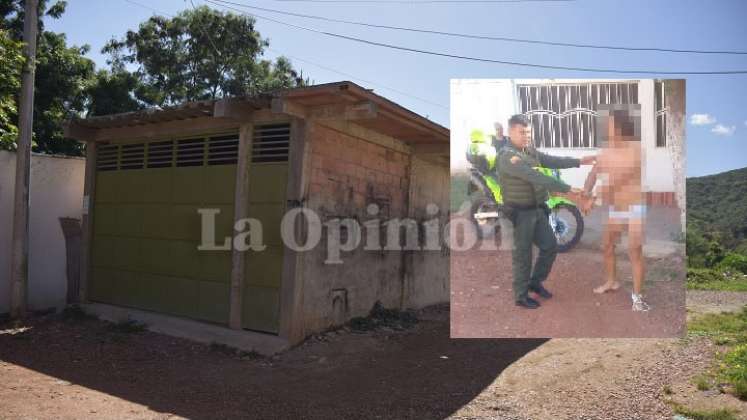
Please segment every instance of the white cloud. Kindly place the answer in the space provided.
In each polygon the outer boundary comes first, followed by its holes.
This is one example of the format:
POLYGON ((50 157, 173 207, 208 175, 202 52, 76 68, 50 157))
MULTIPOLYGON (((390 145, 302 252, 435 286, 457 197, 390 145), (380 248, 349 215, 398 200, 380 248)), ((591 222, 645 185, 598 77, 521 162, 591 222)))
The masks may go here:
POLYGON ((716 119, 712 116, 706 113, 707 114, 690 114, 690 124, 698 126, 701 125, 709 125, 715 123, 716 119))
POLYGON ((736 130, 736 126, 732 125, 733 126, 726 126, 722 124, 716 124, 711 130, 712 133, 723 136, 729 136, 733 135, 736 130))

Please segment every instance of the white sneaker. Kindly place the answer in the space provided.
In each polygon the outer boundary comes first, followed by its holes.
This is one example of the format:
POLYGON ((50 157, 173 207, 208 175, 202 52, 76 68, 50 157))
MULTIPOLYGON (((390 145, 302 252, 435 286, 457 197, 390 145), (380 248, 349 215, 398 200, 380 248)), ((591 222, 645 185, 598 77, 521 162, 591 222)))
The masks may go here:
POLYGON ((644 302, 642 298, 642 295, 638 294, 631 294, 632 302, 633 300, 632 309, 634 311, 647 311, 650 309, 649 305, 644 302))

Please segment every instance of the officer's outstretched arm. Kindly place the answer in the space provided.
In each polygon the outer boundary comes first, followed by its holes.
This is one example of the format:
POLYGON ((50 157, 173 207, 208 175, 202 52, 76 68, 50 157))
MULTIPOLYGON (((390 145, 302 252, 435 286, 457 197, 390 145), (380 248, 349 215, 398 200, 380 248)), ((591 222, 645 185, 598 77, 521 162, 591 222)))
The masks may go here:
POLYGON ((538 160, 542 166, 546 168, 557 169, 575 168, 580 166, 580 159, 569 157, 554 156, 550 155, 537 151, 538 160))
POLYGON ((553 177, 547 176, 535 170, 528 165, 518 156, 512 153, 501 153, 499 163, 503 171, 510 175, 520 178, 534 185, 541 186, 552 192, 566 192, 570 191, 570 186, 560 181, 553 177))

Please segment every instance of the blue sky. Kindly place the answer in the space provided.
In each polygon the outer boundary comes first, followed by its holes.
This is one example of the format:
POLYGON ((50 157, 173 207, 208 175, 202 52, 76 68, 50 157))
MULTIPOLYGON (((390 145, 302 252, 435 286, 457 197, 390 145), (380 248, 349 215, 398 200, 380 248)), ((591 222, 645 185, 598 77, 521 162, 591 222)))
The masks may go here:
MULTIPOLYGON (((581 43, 689 49, 747 50, 747 2, 736 0, 707 1, 581 0, 562 2, 432 4, 295 2, 272 0, 231 0, 262 7, 349 20, 444 31, 581 43)), ((574 78, 612 77, 608 74, 535 69, 422 55, 370 46, 294 29, 258 18, 256 28, 271 42, 266 57, 285 54, 314 81, 320 83, 346 79, 355 81, 448 127, 449 78, 574 78), (301 60, 310 61, 356 77, 341 75, 301 60), (385 86, 429 101, 423 101, 389 90, 385 86)), ((503 60, 568 66, 661 71, 747 70, 747 55, 710 55, 590 50, 464 39, 368 28, 262 13, 261 14, 291 23, 357 37, 415 48, 503 60)), ((687 76, 687 114, 708 114, 694 117, 700 125, 687 124, 688 176, 699 176, 747 166, 747 75, 687 76)), ((99 50, 110 37, 121 37, 154 12, 123 0, 69 0, 67 11, 59 21, 47 20, 47 29, 67 33, 69 43, 91 45, 90 57, 101 67, 107 65, 99 50)), ((154 8, 172 14, 191 6, 188 0, 138 0, 154 8)), ((656 76, 631 74, 613 77, 648 78, 656 76)))

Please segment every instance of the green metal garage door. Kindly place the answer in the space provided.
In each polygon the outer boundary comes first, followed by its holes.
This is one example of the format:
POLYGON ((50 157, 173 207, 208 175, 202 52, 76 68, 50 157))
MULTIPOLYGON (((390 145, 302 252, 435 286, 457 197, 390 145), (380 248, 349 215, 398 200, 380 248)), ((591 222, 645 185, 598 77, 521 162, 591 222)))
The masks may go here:
POLYGON ((249 166, 248 213, 250 217, 257 219, 262 223, 265 250, 260 252, 249 251, 246 261, 243 303, 242 325, 246 328, 264 331, 277 332, 279 323, 279 295, 284 247, 280 235, 280 224, 285 211, 288 168, 288 152, 290 133, 290 124, 275 124, 255 127, 253 137, 251 162, 249 166))
MULTIPOLYGON (((94 213, 94 231, 90 294, 91 300, 226 324, 228 319, 231 251, 197 251, 201 233, 201 217, 197 210, 201 208, 216 208, 221 211, 216 217, 216 237, 221 244, 221 238, 232 235, 233 214, 238 134, 138 143, 99 146, 94 213)), ((275 256, 265 259, 260 255, 248 262, 262 273, 278 277, 272 281, 261 275, 247 278, 245 306, 255 306, 252 310, 245 310, 245 327, 277 332, 279 269, 280 261, 275 256)), ((256 179, 266 171, 264 163, 253 163, 250 167, 250 179, 256 179)), ((275 197, 262 197, 262 189, 257 188, 261 204, 275 197)), ((268 233, 279 229, 279 224, 264 228, 268 233)), ((282 189, 284 195, 286 181, 283 174, 282 189)), ((276 161, 273 166, 288 166, 276 161)), ((262 221, 272 223, 271 218, 262 221)))

